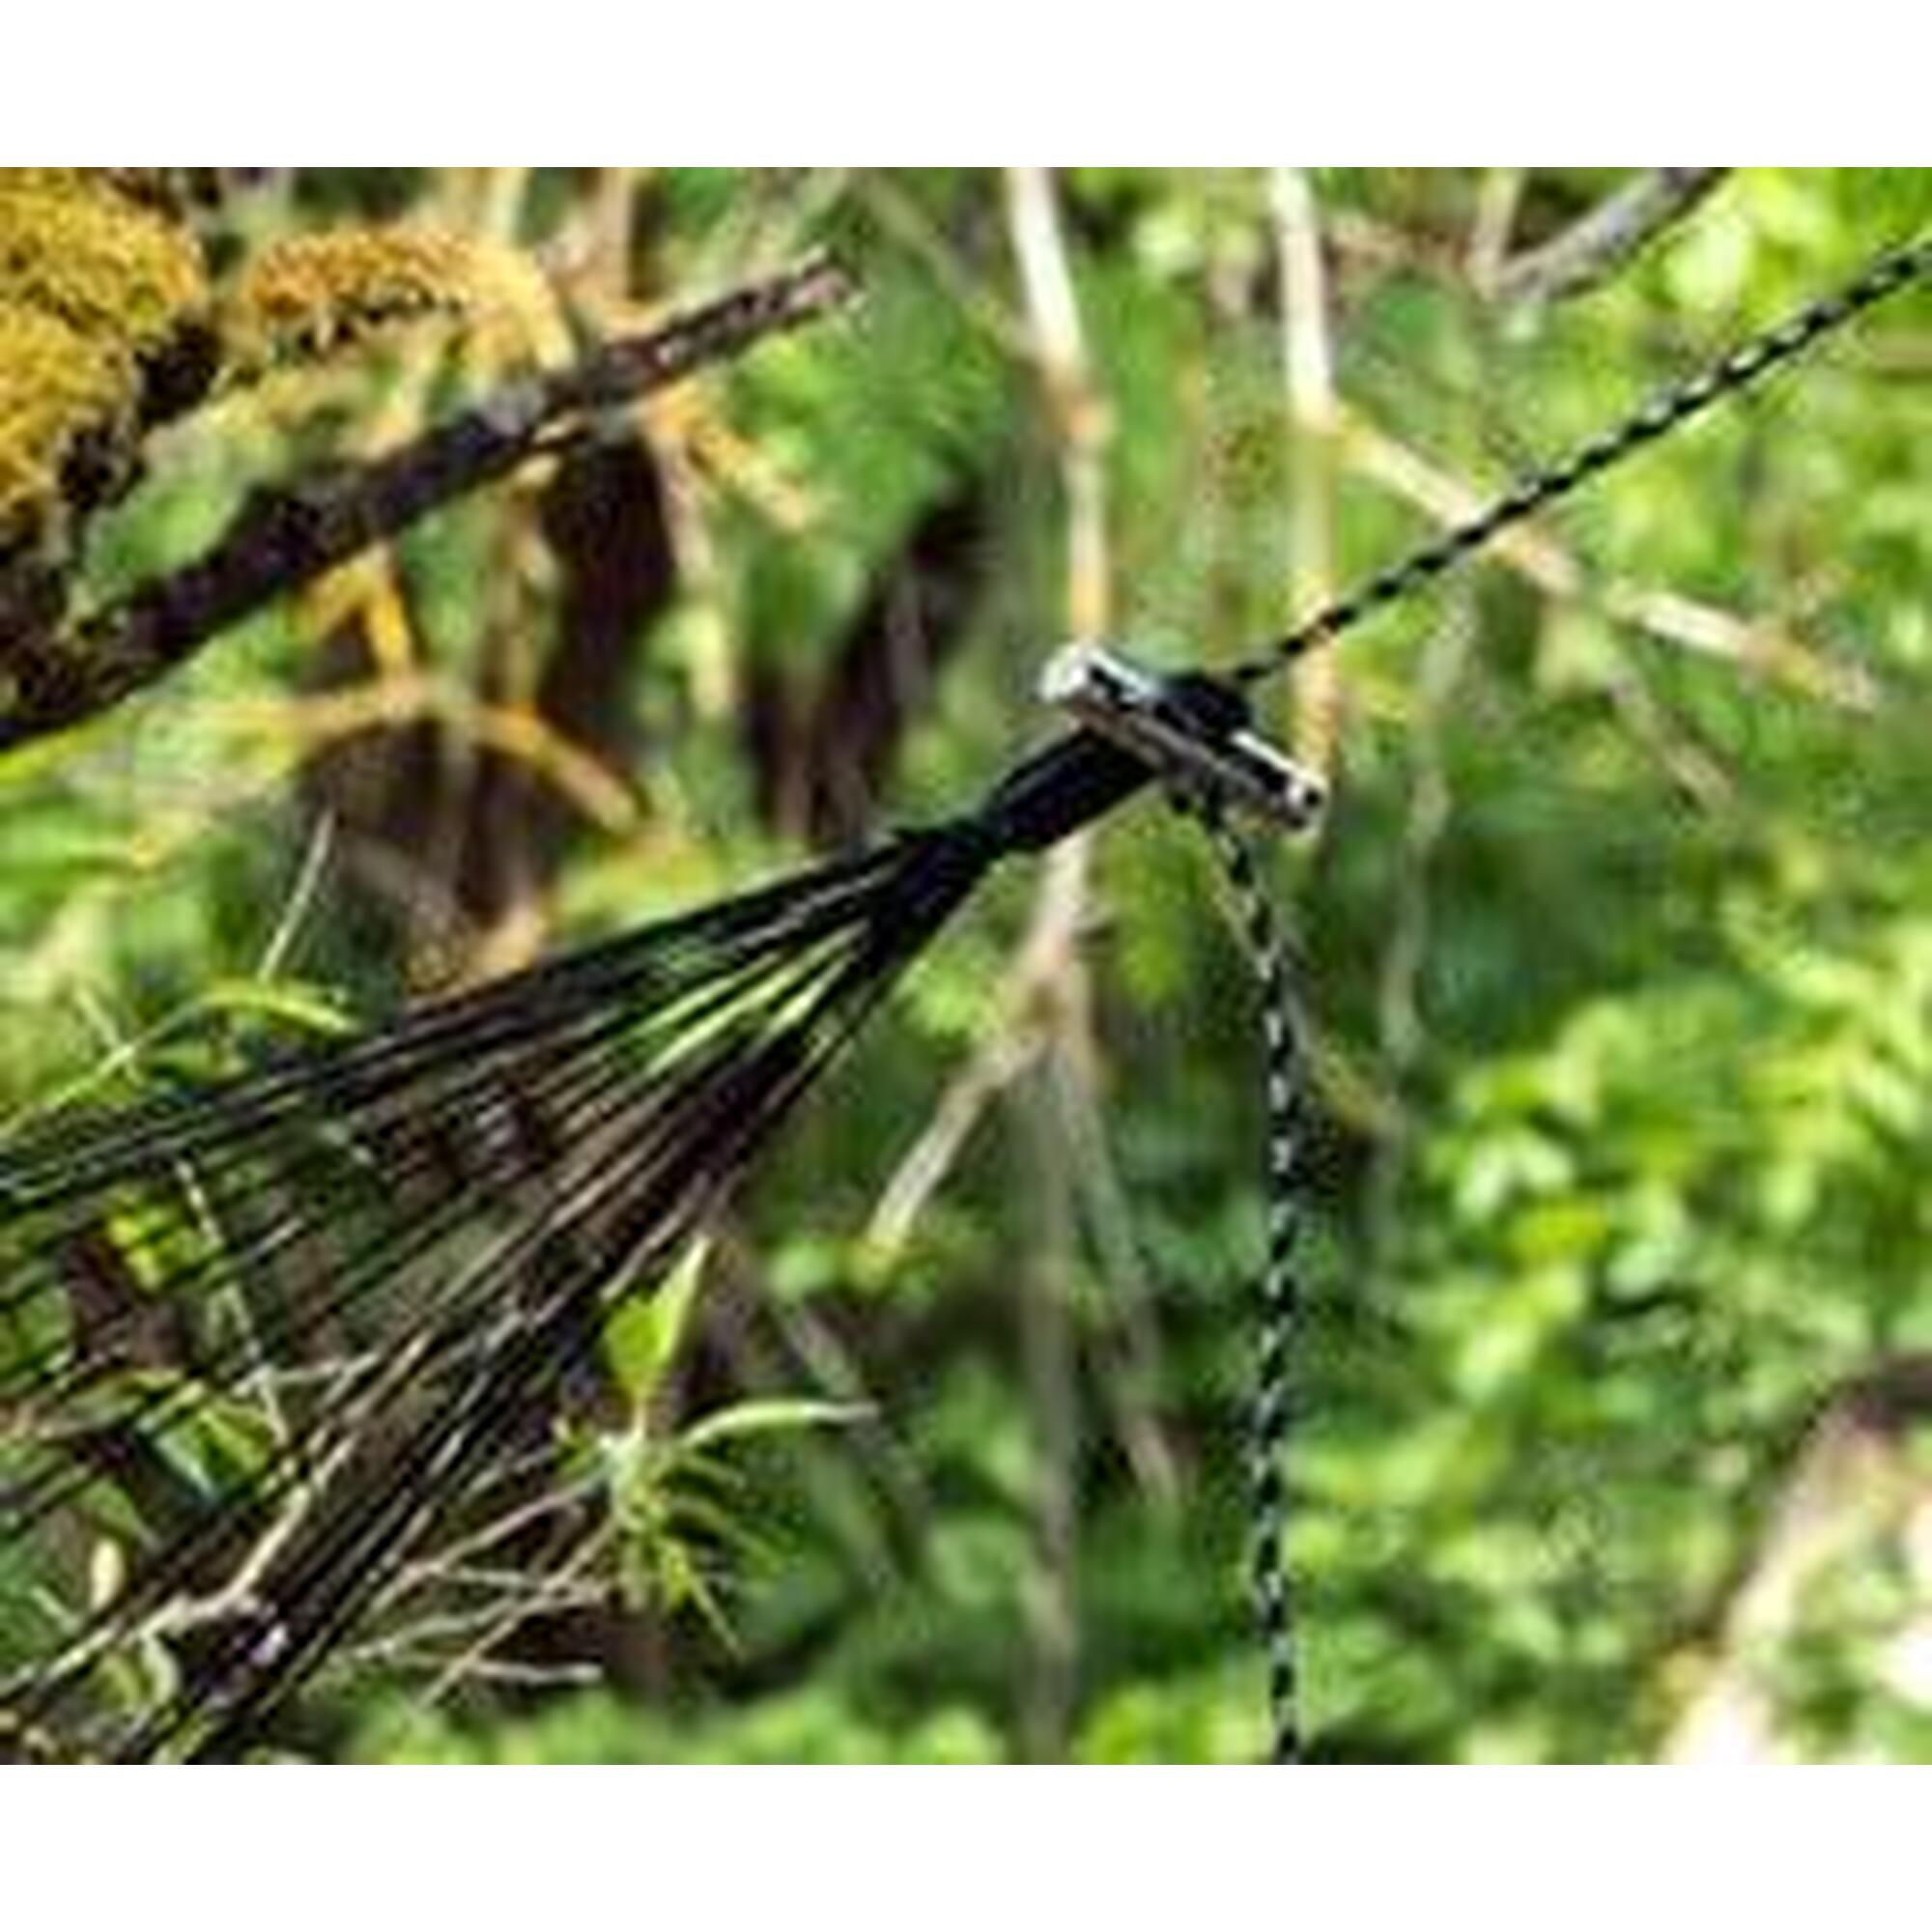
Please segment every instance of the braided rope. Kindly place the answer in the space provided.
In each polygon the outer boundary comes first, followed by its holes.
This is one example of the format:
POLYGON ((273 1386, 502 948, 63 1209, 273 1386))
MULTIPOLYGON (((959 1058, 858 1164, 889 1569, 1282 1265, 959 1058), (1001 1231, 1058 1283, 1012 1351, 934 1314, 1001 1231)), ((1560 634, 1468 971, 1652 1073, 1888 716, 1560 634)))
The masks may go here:
POLYGON ((1289 1494, 1287 1459, 1293 1413, 1292 1361, 1301 1299, 1296 1255, 1302 1222, 1296 1189, 1302 1123, 1302 1044, 1287 945, 1251 844, 1229 822, 1219 801, 1210 795, 1175 801, 1205 828, 1228 881, 1258 986, 1264 1041, 1267 1217, 1265 1258, 1261 1269, 1249 1449, 1253 1538, 1250 1577, 1256 1622, 1266 1666, 1271 1763, 1295 1764, 1302 1758, 1295 1633, 1287 1548, 1289 1494))
POLYGON ((1581 485, 1790 360, 1873 306, 1932 272, 1932 235, 1880 257, 1841 289, 1815 299, 1683 382, 1658 390, 1620 423, 1595 436, 1548 468, 1532 472, 1473 517, 1371 577, 1288 633, 1236 665, 1228 674, 1242 687, 1264 680, 1280 668, 1440 576, 1467 554, 1503 531, 1574 493, 1581 485))

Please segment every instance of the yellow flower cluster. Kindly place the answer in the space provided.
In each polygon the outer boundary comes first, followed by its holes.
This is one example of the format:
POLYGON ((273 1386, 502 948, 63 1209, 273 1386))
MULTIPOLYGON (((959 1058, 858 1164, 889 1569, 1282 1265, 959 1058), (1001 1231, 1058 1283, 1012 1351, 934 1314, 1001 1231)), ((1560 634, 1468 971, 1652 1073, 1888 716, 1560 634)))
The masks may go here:
POLYGON ((440 316, 462 321, 470 334, 499 332, 510 340, 498 346, 542 358, 554 353, 557 312, 550 289, 532 261, 518 251, 413 223, 384 228, 352 228, 296 237, 267 245, 246 265, 224 301, 221 322, 224 365, 232 376, 245 380, 280 365, 321 358, 385 327, 440 316))
POLYGON ((57 524, 62 508, 61 484, 70 462, 90 444, 103 467, 125 458, 138 406, 143 359, 157 353, 182 325, 206 305, 207 290, 201 254, 192 237, 152 207, 135 202, 105 178, 80 170, 0 170, 0 550, 12 549, 57 524))

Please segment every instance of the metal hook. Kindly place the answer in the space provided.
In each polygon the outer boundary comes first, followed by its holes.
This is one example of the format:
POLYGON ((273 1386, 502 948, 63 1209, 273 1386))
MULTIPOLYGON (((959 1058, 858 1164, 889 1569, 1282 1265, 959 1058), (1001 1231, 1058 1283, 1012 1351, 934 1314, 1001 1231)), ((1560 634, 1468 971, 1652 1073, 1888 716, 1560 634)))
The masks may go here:
POLYGON ((1151 672, 1111 648, 1081 640, 1064 645, 1049 659, 1040 677, 1039 696, 1134 754, 1170 783, 1187 792, 1209 792, 1291 833, 1308 829, 1326 804, 1325 783, 1251 729, 1247 702, 1235 688, 1196 672, 1169 677, 1151 672))

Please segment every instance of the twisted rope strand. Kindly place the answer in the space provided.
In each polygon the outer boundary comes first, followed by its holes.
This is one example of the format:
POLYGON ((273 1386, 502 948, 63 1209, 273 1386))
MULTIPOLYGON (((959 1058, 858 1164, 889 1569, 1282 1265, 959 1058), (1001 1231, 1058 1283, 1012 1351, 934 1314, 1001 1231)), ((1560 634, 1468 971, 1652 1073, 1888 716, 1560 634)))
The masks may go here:
POLYGON ((1293 1356, 1302 1300, 1297 1257, 1302 1216, 1296 1191, 1302 1125, 1303 1050, 1288 949, 1251 844, 1229 824, 1219 800, 1207 796, 1179 803, 1205 827, 1227 877, 1257 984, 1264 1041, 1267 1217, 1265 1256, 1259 1279, 1254 1381, 1248 1448, 1253 1538, 1249 1582, 1264 1660, 1272 1764, 1293 1765, 1303 1757, 1295 1628, 1287 1548, 1289 1491, 1287 1461, 1293 1413, 1293 1356))

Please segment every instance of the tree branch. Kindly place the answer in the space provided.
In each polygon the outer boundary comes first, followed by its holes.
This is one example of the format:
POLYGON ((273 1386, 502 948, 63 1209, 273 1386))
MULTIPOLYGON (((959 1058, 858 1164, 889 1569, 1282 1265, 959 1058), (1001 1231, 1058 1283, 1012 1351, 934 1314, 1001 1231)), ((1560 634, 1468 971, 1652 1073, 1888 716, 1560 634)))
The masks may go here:
MULTIPOLYGON (((1335 391, 1321 219, 1314 187, 1305 169, 1277 168, 1269 180, 1280 292, 1282 358, 1290 457, 1289 586, 1290 623, 1295 625, 1329 602, 1334 592, 1335 391)), ((1293 667, 1293 744, 1297 755, 1325 777, 1332 777, 1339 750, 1344 696, 1337 653, 1318 651, 1293 667)))
MULTIPOLYGON (((1072 1182, 1047 1089, 1036 1084, 1021 1096, 1032 1193, 1032 1252, 1020 1291, 1019 1342, 1030 1429, 1036 1449, 1031 1500, 1037 1563, 1028 1579, 1029 1672, 1023 1724, 1031 1756, 1051 1762, 1065 1755, 1078 1675, 1077 1590, 1079 1502, 1074 1467, 1080 1400, 1072 1304, 1075 1231, 1072 1182)), ((1110 420, 1089 353, 1054 178, 1043 168, 1013 168, 1006 174, 1008 224, 1060 469, 1066 519, 1065 634, 1090 639, 1107 636, 1113 607, 1105 450, 1110 420)), ((1046 858, 1036 911, 1036 934, 1055 967, 1044 978, 1043 1065, 1072 1081, 1092 1081, 1095 1055, 1091 986, 1077 939, 1091 899, 1091 838, 1084 833, 1058 845, 1046 858)))
POLYGON ((771 335, 801 327, 849 300, 855 288, 843 270, 821 256, 728 294, 650 332, 600 344, 570 367, 519 379, 472 408, 381 457, 324 469, 284 487, 257 492, 205 554, 56 636, 0 638, 0 752, 73 725, 170 672, 222 630, 454 500, 585 436, 596 413, 634 403, 771 335))
POLYGON ((1765 1669, 1799 1631, 1806 1586, 1832 1565, 1870 1553, 1883 1537, 1905 1543, 1906 1567, 1917 1597, 1912 1616, 1879 1667, 1892 1693, 1922 1705, 1925 1693, 1903 1642, 1924 1642, 1932 1601, 1932 1573, 1912 1548, 1914 1521, 1924 1521, 1932 1508, 1922 1468, 1911 1454, 1911 1433, 1932 1414, 1932 1356, 1919 1353, 1889 1356, 1835 1390, 1812 1427, 1771 1512, 1766 1528, 1723 1611, 1703 1680, 1680 1714, 1662 1753, 1672 1764, 1788 1761, 1795 1753, 1765 1669))
POLYGON ((1505 264, 1495 278, 1496 294, 1507 304, 1528 306, 1567 298, 1594 287, 1673 223, 1687 214, 1723 181, 1728 168, 1658 168, 1645 170, 1549 241, 1505 264))

